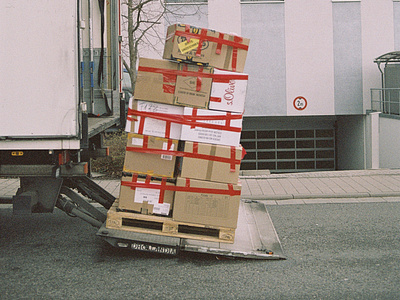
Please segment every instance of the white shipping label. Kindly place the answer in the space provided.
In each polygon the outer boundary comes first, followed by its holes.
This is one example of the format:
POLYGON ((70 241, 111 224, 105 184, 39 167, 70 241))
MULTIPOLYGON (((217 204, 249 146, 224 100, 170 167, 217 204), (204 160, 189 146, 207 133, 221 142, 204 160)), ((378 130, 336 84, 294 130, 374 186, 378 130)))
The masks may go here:
MULTIPOLYGON (((134 132, 146 135, 150 135, 160 137, 167 137, 173 139, 180 139, 181 124, 174 122, 170 122, 170 127, 167 133, 167 123, 166 121, 153 118, 149 117, 145 117, 144 124, 143 132, 139 132, 139 125, 142 117, 138 116, 134 126, 134 132)), ((138 100, 137 103, 137 110, 146 112, 155 113, 159 113, 173 115, 182 115, 184 107, 177 106, 138 100)))
POLYGON ((153 205, 153 214, 166 215, 168 215, 170 210, 170 204, 168 203, 157 203, 153 205))
MULTIPOLYGON (((199 120, 198 122, 208 123, 216 125, 221 125, 222 129, 204 128, 206 127, 197 126, 193 128, 189 125, 183 125, 181 133, 181 140, 223 145, 234 146, 239 146, 240 142, 240 131, 233 131, 228 128, 224 131, 224 127, 227 123, 226 119, 220 120, 214 120, 199 120)), ((197 115, 200 116, 208 115, 213 116, 225 116, 228 118, 227 112, 198 109, 197 110, 197 115)), ((242 128, 242 119, 241 117, 237 119, 230 119, 229 126, 233 128, 242 128)), ((193 109, 189 107, 185 107, 185 115, 192 115, 193 109)), ((237 115, 241 116, 241 114, 233 113, 232 112, 232 116, 237 115)))
POLYGON ((236 112, 243 113, 247 87, 247 80, 243 79, 233 79, 237 75, 241 75, 244 77, 249 76, 244 73, 239 73, 216 69, 214 69, 214 74, 221 75, 231 76, 228 82, 213 82, 211 92, 211 99, 215 99, 210 101, 209 105, 209 109, 213 109, 218 110, 236 112))
MULTIPOLYGON (((164 142, 162 148, 162 150, 174 151, 174 144, 171 144, 171 146, 169 150, 168 147, 168 143, 166 142, 164 142)), ((162 154, 161 157, 161 159, 168 160, 172 160, 173 156, 173 155, 162 154)))
POLYGON ((139 203, 147 202, 150 204, 157 204, 159 201, 160 194, 160 190, 158 189, 153 189, 141 188, 137 187, 135 190, 135 193, 134 202, 139 203))
POLYGON ((132 145, 141 146, 143 146, 143 139, 141 138, 132 138, 132 145))

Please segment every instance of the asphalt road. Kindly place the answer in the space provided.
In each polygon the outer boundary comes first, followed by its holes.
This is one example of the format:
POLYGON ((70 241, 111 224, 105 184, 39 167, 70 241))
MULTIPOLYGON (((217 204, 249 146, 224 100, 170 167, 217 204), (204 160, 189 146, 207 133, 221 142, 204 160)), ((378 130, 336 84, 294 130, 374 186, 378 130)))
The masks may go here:
POLYGON ((267 206, 281 241, 287 260, 272 261, 217 259, 213 256, 187 253, 174 257, 117 249, 110 246, 95 235, 96 229, 76 218, 71 218, 61 212, 24 217, 12 216, 11 209, 0 209, 0 299, 219 299, 400 299, 400 203, 389 203, 282 205, 267 206))

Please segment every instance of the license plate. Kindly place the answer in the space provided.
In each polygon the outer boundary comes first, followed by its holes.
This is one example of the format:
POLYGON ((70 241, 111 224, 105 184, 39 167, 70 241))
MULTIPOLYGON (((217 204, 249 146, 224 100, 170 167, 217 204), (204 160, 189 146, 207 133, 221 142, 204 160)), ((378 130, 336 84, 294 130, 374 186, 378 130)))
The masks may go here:
POLYGON ((130 248, 134 250, 144 251, 171 255, 177 255, 178 251, 177 247, 176 247, 161 245, 152 244, 139 242, 131 242, 130 248))

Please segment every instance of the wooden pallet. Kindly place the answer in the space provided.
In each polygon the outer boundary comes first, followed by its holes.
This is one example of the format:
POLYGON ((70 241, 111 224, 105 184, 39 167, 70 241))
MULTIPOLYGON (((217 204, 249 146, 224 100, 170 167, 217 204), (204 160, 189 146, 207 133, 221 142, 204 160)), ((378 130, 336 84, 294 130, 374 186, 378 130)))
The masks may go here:
POLYGON ((115 202, 114 204, 107 213, 106 228, 137 232, 158 235, 169 236, 207 241, 229 243, 234 243, 235 229, 211 226, 175 221, 170 218, 151 215, 147 215, 136 213, 125 212, 117 211, 117 206, 115 202))

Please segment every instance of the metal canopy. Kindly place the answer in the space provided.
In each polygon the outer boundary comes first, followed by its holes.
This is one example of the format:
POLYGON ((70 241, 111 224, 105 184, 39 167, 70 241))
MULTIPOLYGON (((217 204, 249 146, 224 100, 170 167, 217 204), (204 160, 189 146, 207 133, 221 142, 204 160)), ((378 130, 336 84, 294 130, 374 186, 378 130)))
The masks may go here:
POLYGON ((395 51, 393 52, 389 52, 378 57, 373 61, 376 63, 377 63, 378 68, 381 73, 382 79, 382 87, 383 85, 383 72, 381 68, 381 63, 384 63, 385 65, 385 66, 390 63, 399 63, 400 61, 400 51, 395 51))
POLYGON ((400 51, 393 51, 395 52, 390 52, 382 55, 378 57, 373 61, 378 64, 385 63, 385 64, 393 62, 393 63, 400 62, 400 51))

